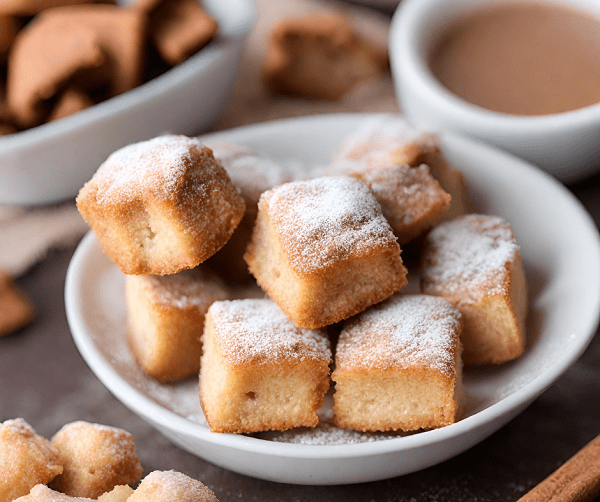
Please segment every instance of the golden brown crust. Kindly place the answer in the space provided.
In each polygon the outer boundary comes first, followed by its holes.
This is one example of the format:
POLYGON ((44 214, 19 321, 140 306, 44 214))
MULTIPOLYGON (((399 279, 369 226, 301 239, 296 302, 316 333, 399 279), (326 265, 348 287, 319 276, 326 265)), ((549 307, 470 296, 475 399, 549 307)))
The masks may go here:
POLYGON ((0 424, 0 500, 7 502, 27 494, 35 485, 48 483, 63 471, 63 466, 56 450, 49 441, 35 433, 34 429, 21 418, 8 420, 0 424))
POLYGON ((214 493, 202 483, 187 476, 181 473, 173 471, 153 471, 145 477, 135 491, 127 500, 129 502, 163 502, 167 501, 190 502, 219 502, 214 493))
POLYGON ((386 71, 389 64, 386 51, 375 46, 357 35, 344 18, 338 15, 316 15, 304 18, 280 20, 272 29, 269 47, 263 65, 263 77, 267 86, 276 92, 287 93, 332 100, 339 99, 359 82, 373 77, 386 71))
POLYGON ((215 253, 227 242, 243 215, 245 205, 223 168, 214 158, 210 149, 204 147, 199 140, 182 136, 162 136, 149 141, 131 145, 112 154, 88 183, 80 191, 76 201, 79 211, 95 232, 107 255, 127 274, 143 274, 166 275, 197 266, 215 253))
POLYGON ((142 475, 143 469, 135 453, 135 447, 132 435, 124 430, 108 426, 78 421, 64 425, 52 438, 52 445, 58 451, 60 459, 64 466, 63 472, 53 480, 50 486, 54 489, 71 496, 80 497, 96 498, 100 495, 111 490, 118 485, 137 483, 142 475))
POLYGON ((331 353, 327 336, 323 331, 298 328, 270 299, 257 300, 242 300, 214 303, 207 314, 203 338, 204 352, 201 365, 199 391, 201 404, 208 423, 213 432, 225 432, 242 433, 269 430, 283 430, 302 426, 315 427, 319 420, 316 412, 322 405, 323 397, 329 386, 329 365, 331 361, 331 353))
POLYGON ((465 365, 497 364, 514 359, 523 353, 525 346, 525 324, 527 296, 525 278, 519 253, 519 248, 509 223, 500 217, 471 214, 443 223, 430 232, 425 240, 422 258, 421 289, 424 293, 442 296, 459 308, 464 318, 462 341, 464 347, 463 358, 465 365))
POLYGON ((126 276, 126 296, 129 315, 128 341, 138 363, 144 372, 162 382, 174 381, 198 373, 202 350, 200 339, 203 329, 205 313, 214 301, 229 299, 229 293, 224 283, 204 268, 198 268, 163 277, 146 275, 126 276))
POLYGON ((258 283, 298 326, 314 329, 338 322, 390 296, 406 284, 406 270, 403 266, 399 247, 389 225, 381 214, 379 206, 365 183, 348 177, 325 177, 302 182, 284 184, 262 195, 259 205, 259 213, 245 258, 258 283))
POLYGON ((362 431, 413 430, 434 428, 452 424, 456 419, 460 396, 461 371, 459 338, 462 325, 460 312, 443 299, 424 295, 396 295, 344 323, 336 348, 335 369, 332 378, 336 383, 333 409, 337 425, 362 431))

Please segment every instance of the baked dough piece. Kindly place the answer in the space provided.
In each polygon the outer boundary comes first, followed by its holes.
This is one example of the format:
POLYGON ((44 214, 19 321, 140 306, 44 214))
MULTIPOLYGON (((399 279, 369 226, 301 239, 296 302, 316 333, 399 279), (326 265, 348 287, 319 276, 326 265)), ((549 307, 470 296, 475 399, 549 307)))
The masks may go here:
POLYGON ((334 372, 332 378, 335 382, 334 407, 335 422, 338 426, 363 431, 415 430, 436 428, 454 423, 462 400, 460 345, 461 314, 452 305, 441 298, 423 295, 397 295, 345 322, 337 343, 334 372))
POLYGON ((64 470, 57 452, 47 439, 35 433, 34 429, 21 418, 8 420, 0 424, 0 502, 9 502, 18 497, 28 494, 35 485, 48 483, 64 470))
POLYGON ((368 184, 380 205, 383 214, 390 224, 401 246, 405 245, 431 228, 443 218, 451 203, 451 197, 431 175, 429 166, 422 164, 415 168, 407 164, 397 165, 398 164, 366 166, 362 163, 353 161, 340 161, 336 164, 332 164, 325 169, 335 173, 345 173, 363 180, 368 184))
POLYGON ((364 182, 347 176, 333 176, 285 184, 264 193, 260 199, 258 216, 245 258, 258 283, 298 326, 313 329, 329 325, 349 317, 390 296, 407 283, 406 270, 402 263, 400 248, 371 191, 364 182))
POLYGON ((329 387, 329 367, 331 356, 329 341, 324 331, 298 328, 270 299, 247 299, 214 303, 207 312, 203 339, 203 353, 200 374, 199 392, 202 409, 212 432, 248 433, 269 430, 284 430, 300 426, 315 427, 319 421, 317 410, 321 407, 324 395, 329 387))
POLYGON ((14 284, 9 275, 0 270, 0 337, 10 334, 28 325, 33 322, 37 315, 35 307, 30 298, 14 284))
POLYGON ((333 100, 339 99, 358 83, 384 73, 390 67, 386 50, 375 46, 358 35, 342 16, 329 14, 325 15, 321 14, 302 18, 280 20, 274 26, 271 33, 270 42, 263 65, 263 77, 267 86, 277 92, 333 100))
POLYGON ((422 257, 421 288, 423 293, 441 296, 455 305, 463 314, 464 326, 461 338, 464 348, 463 359, 466 365, 497 364, 514 359, 522 354, 525 346, 525 321, 527 309, 527 297, 525 277, 517 243, 510 224, 505 220, 496 216, 469 214, 439 225, 429 233, 425 241, 422 257))
POLYGON ((99 0, 3 0, 0 3, 0 14, 19 16, 32 16, 42 11, 47 9, 62 6, 95 2, 99 0))
MULTIPOLYGON (((14 502, 94 502, 94 499, 87 498, 73 497, 64 494, 51 489, 47 486, 43 484, 38 484, 32 488, 29 494, 23 496, 15 500, 14 502)), ((112 501, 104 501, 108 502, 112 501)))
POLYGON ((77 198, 77 206, 81 214, 95 232, 106 254, 127 274, 147 274, 162 275, 173 274, 196 266, 211 256, 225 244, 243 216, 245 203, 232 184, 227 174, 208 149, 198 139, 175 135, 167 135, 125 147, 112 154, 100 167, 91 180, 81 189, 77 198))
POLYGON ((71 496, 80 497, 96 498, 100 495, 111 490, 117 485, 132 484, 139 481, 143 473, 143 469, 135 453, 135 447, 133 437, 130 433, 118 428, 81 421, 77 421, 64 425, 53 437, 51 442, 58 452, 64 467, 64 471, 51 482, 51 488, 71 496))
POLYGON ((253 226, 258 212, 258 201, 262 193, 280 184, 304 177, 305 171, 303 167, 297 163, 289 163, 277 161, 262 156, 247 147, 230 144, 209 145, 216 159, 220 161, 230 177, 232 182, 245 201, 245 212, 243 217, 231 238, 223 248, 210 259, 208 263, 217 270, 221 276, 232 282, 241 283, 249 281, 252 277, 244 260, 243 255, 251 238, 253 226))
POLYGON ((116 485, 114 489, 109 492, 104 493, 103 495, 99 496, 97 500, 100 502, 124 502, 133 494, 134 490, 130 486, 126 485, 116 485))
POLYGON ((200 482, 181 473, 173 471, 153 471, 145 477, 132 495, 126 500, 129 502, 165 502, 169 501, 186 502, 219 502, 215 494, 210 489, 200 482))
POLYGON ((406 164, 415 167, 425 164, 430 167, 431 173, 445 191, 451 195, 451 204, 442 219, 447 220, 467 212, 468 204, 467 184, 461 172, 449 166, 440 148, 439 141, 436 135, 429 133, 425 133, 413 128, 401 119, 392 115, 383 115, 365 121, 361 127, 343 139, 338 148, 333 158, 333 163, 345 160, 359 161, 369 166, 401 165, 406 164))
POLYGON ((131 275, 126 276, 126 295, 129 317, 129 325, 128 336, 131 349, 138 363, 144 372, 162 382, 173 381, 198 373, 202 348, 200 342, 204 324, 204 317, 210 305, 215 301, 229 299, 228 289, 221 280, 201 266, 194 269, 167 276, 131 275))
POLYGON ((149 36, 163 60, 171 65, 177 65, 202 48, 215 36, 218 28, 218 22, 205 11, 197 0, 138 0, 132 7, 146 12, 149 17, 149 36))

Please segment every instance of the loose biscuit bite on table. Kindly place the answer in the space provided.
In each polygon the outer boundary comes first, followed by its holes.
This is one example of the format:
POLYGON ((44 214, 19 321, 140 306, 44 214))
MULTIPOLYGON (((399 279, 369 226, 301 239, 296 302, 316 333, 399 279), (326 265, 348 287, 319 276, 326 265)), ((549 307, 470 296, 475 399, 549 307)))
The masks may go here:
POLYGON ((270 299, 247 299, 214 303, 207 312, 203 340, 203 353, 200 372, 199 391, 201 405, 212 432, 248 433, 269 430, 285 430, 299 426, 315 427, 319 421, 317 410, 321 407, 324 395, 329 387, 329 367, 331 356, 329 341, 324 331, 298 328, 270 299))
POLYGON ((429 233, 425 240, 422 256, 421 289, 423 293, 441 296, 455 305, 463 313, 464 326, 461 338, 464 347, 463 358, 466 365, 498 364, 519 357, 525 349, 525 321, 527 310, 526 281, 517 243, 510 224, 502 218, 495 216, 469 214, 439 225, 429 233))
POLYGON ((245 205, 222 166, 215 159, 211 150, 205 147, 198 139, 175 135, 167 135, 125 147, 112 154, 100 167, 91 180, 81 189, 77 198, 77 206, 83 217, 95 232, 106 254, 127 274, 145 274, 162 275, 173 274, 196 266, 214 254, 227 242, 243 215, 245 205))
POLYGON ((171 65, 177 65, 202 48, 214 37, 218 29, 218 22, 205 11, 197 0, 138 0, 132 7, 145 12, 149 17, 149 36, 153 44, 164 61, 171 65))
POLYGON ((301 95, 316 98, 335 100, 339 99, 357 84, 385 72, 390 67, 386 50, 377 47, 359 36, 342 16, 330 14, 325 16, 321 14, 302 18, 280 20, 272 29, 269 48, 266 54, 263 66, 263 78, 268 87, 277 92, 301 95))
POLYGON ((214 492, 200 482, 181 473, 174 471, 153 471, 147 475, 133 493, 127 500, 129 502, 164 502, 168 501, 187 502, 219 502, 214 492))
POLYGON ((406 284, 406 269, 402 263, 400 247, 373 194, 364 182, 348 176, 332 176, 285 184, 265 192, 260 198, 258 215, 245 258, 258 283, 298 326, 312 329, 326 326, 347 318, 390 296, 406 284))
POLYGON ((48 440, 36 434, 33 428, 22 419, 8 420, 0 424, 0 502, 9 502, 21 496, 28 494, 35 485, 48 483, 63 471, 63 466, 57 451, 48 440))
POLYGON ((415 430, 436 428, 454 423, 463 399, 461 378, 460 347, 461 314, 449 302, 437 297, 422 295, 396 295, 344 323, 336 348, 335 367, 332 377, 335 387, 333 412, 337 426, 364 431, 415 430))
POLYGON ((386 115, 366 120, 361 127, 344 138, 338 147, 332 160, 333 164, 343 161, 357 161, 370 167, 407 164, 413 167, 417 167, 424 163, 430 167, 431 173, 443 189, 451 195, 451 205, 442 217, 445 221, 467 212, 469 206, 466 180, 460 171, 449 166, 440 147, 438 136, 430 133, 425 133, 413 128, 400 118, 393 115, 386 115))
POLYGON ((138 363, 145 373, 163 382, 173 381, 198 373, 202 348, 200 342, 206 312, 213 302, 230 298, 228 290, 223 282, 202 265, 194 269, 167 276, 137 275, 126 275, 126 295, 129 317, 129 325, 128 334, 129 344, 138 363))
POLYGON ((422 164, 415 168, 407 164, 397 165, 398 164, 368 166, 360 162, 352 161, 340 161, 325 168, 325 172, 348 174, 364 181, 368 184, 380 205, 383 214, 390 224, 401 246, 410 242, 431 228, 443 218, 451 203, 451 197, 431 175, 429 166, 422 164))
POLYGON ((9 275, 0 270, 0 337, 10 334, 30 324, 35 318, 37 314, 35 307, 32 302, 12 281, 9 275))
POLYGON ((50 487, 62 493, 76 497, 86 497, 94 499, 118 485, 138 483, 142 475, 143 469, 135 453, 135 447, 133 437, 130 433, 118 428, 80 421, 76 421, 65 425, 54 435, 51 441, 53 446, 58 451, 59 457, 64 466, 64 471, 51 482, 50 487))

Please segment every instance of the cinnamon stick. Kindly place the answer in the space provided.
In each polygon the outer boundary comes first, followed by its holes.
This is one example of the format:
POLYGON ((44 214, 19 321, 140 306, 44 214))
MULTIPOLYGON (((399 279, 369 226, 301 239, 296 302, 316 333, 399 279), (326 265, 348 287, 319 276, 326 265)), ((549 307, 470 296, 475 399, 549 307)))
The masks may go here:
POLYGON ((600 434, 571 458, 557 470, 530 491, 520 498, 518 502, 590 502, 596 497, 600 495, 600 434))

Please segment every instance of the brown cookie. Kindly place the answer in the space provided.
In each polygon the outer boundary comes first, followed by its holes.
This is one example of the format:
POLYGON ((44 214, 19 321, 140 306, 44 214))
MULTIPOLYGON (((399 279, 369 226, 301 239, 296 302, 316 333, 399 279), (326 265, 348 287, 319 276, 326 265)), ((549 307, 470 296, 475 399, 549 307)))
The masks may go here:
POLYGON ((208 43, 214 36, 218 28, 216 20, 203 10, 197 0, 139 0, 135 7, 150 13, 150 37, 161 57, 171 65, 179 64, 208 43))
POLYGON ((56 95, 77 73, 96 68, 106 64, 106 57, 100 46, 99 36, 87 26, 73 23, 60 17, 42 14, 18 34, 14 42, 8 61, 7 84, 7 101, 11 111, 20 126, 28 127, 40 124, 47 112, 47 101, 56 95))
POLYGON ((310 17, 280 20, 272 29, 270 43, 263 65, 263 76, 266 86, 276 92, 332 100, 339 99, 359 82, 373 77, 387 70, 389 63, 386 51, 372 45, 357 34, 343 17, 334 15, 315 15, 310 17))

